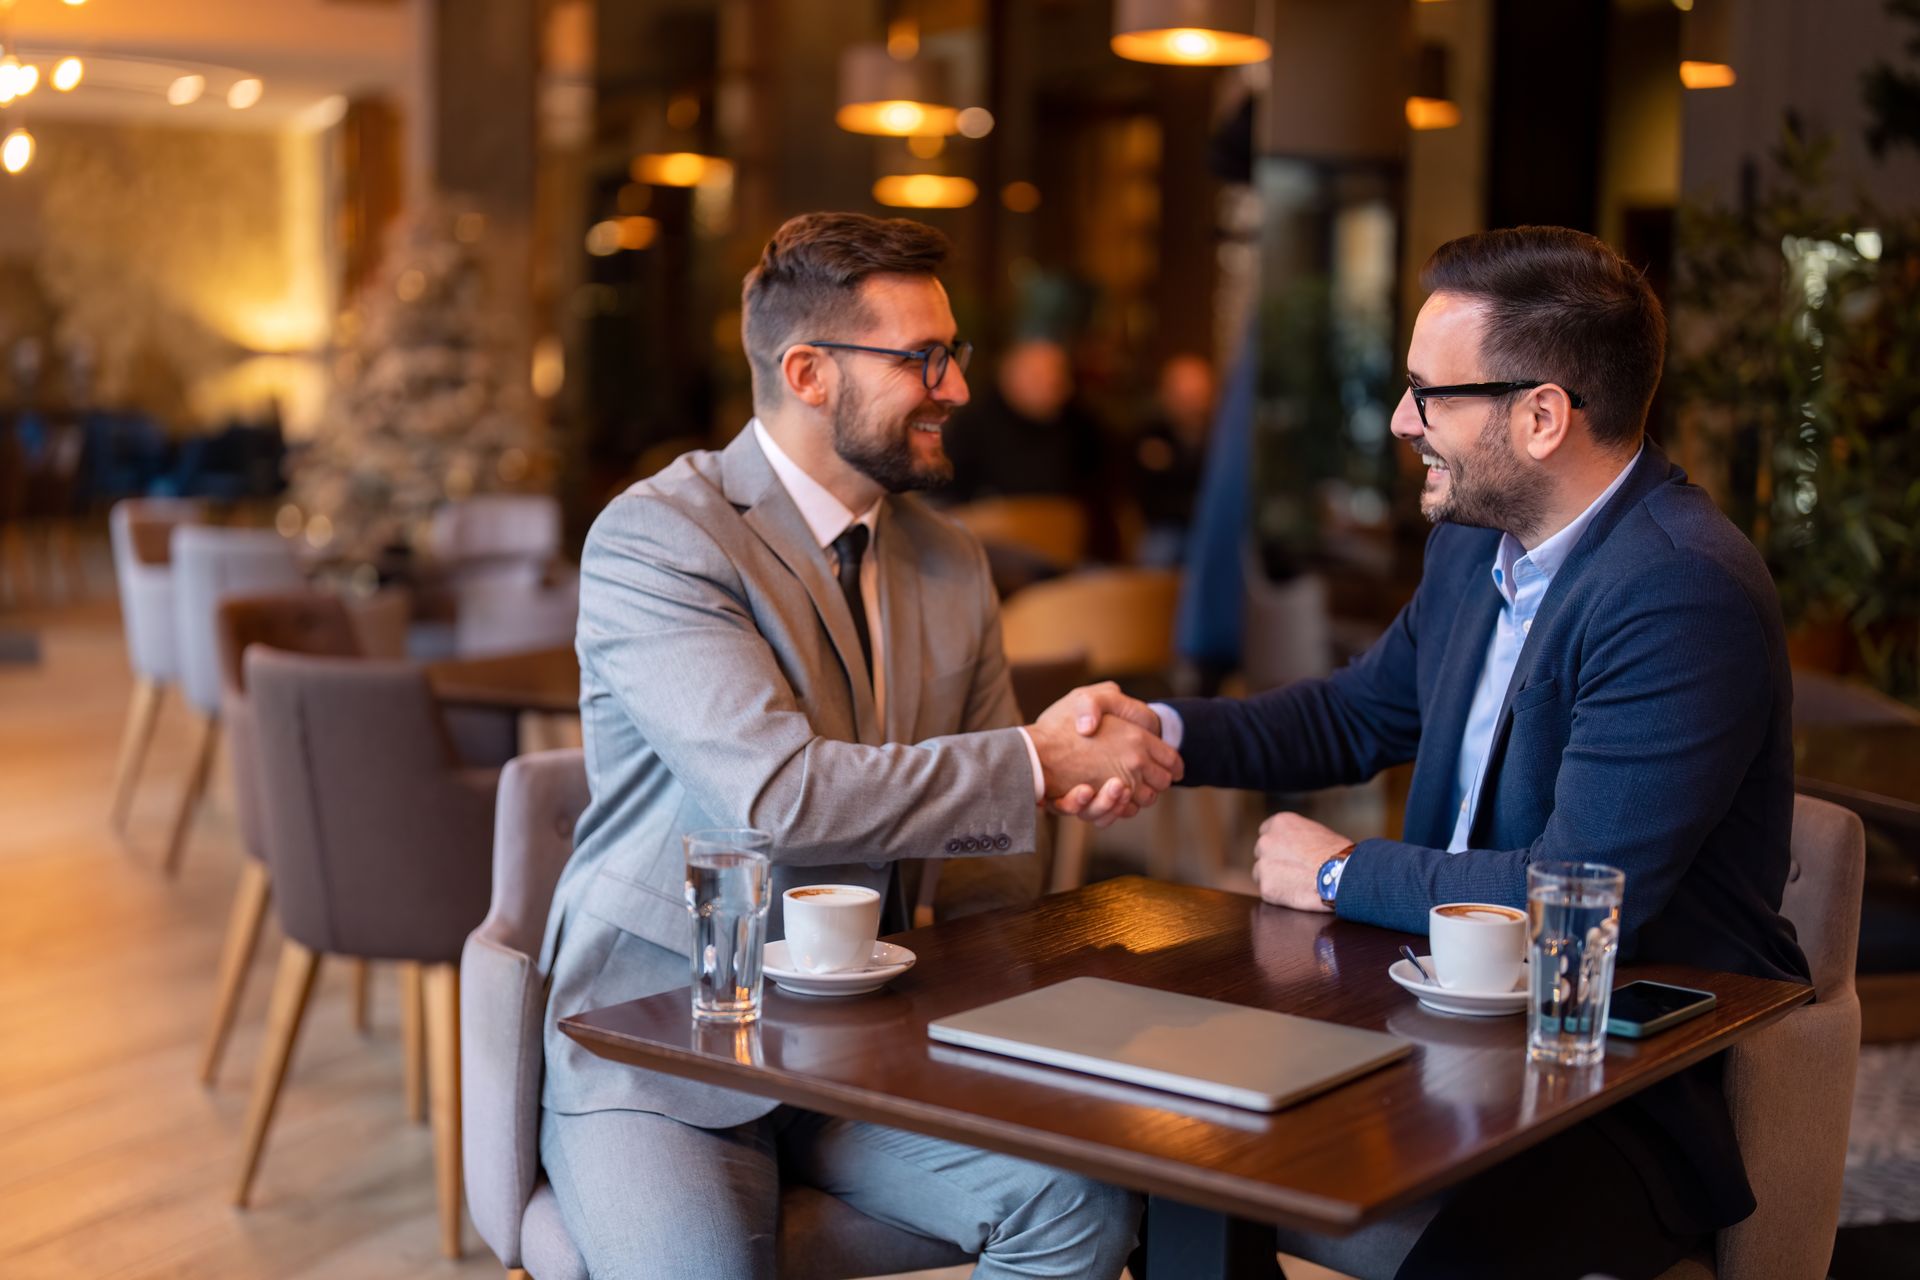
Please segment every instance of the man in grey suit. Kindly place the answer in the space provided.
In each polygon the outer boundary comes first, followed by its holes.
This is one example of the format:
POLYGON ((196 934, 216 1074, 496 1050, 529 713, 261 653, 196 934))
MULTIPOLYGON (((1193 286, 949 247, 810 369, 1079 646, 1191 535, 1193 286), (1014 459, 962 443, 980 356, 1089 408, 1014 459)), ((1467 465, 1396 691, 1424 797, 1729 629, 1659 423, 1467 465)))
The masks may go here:
POLYGON ((774 890, 818 882, 868 884, 900 903, 909 860, 1033 852, 1039 802, 1131 808, 1149 803, 1180 775, 1178 754, 1135 724, 1113 719, 1089 736, 1059 707, 1022 729, 1001 646, 996 597, 979 543, 907 493, 950 477, 941 429, 966 396, 966 355, 936 271, 947 249, 940 232, 906 220, 824 213, 792 219, 777 232, 743 289, 743 340, 752 368, 756 418, 723 452, 690 454, 615 499, 597 520, 584 550, 578 643, 590 800, 554 901, 543 957, 551 966, 541 1153, 568 1227, 596 1277, 770 1277, 782 1175, 826 1189, 869 1215, 980 1254, 979 1278, 1117 1276, 1135 1239, 1138 1199, 1076 1175, 880 1126, 845 1121, 594 1058, 554 1028, 557 1016, 686 985, 690 923, 683 896, 682 833, 705 827, 757 827, 773 834, 774 890))

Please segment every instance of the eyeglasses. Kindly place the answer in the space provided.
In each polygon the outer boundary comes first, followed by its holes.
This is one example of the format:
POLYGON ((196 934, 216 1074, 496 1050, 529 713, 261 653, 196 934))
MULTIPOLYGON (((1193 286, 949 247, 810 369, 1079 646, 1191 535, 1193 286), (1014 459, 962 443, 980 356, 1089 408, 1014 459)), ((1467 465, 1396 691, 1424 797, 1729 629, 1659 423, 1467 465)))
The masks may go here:
MULTIPOLYGON (((1415 383, 1409 378, 1408 385, 1424 428, 1427 424, 1427 400, 1432 399, 1469 398, 1490 398, 1503 396, 1518 391, 1534 389, 1546 385, 1559 385, 1538 380, 1505 381, 1439 386, 1426 386, 1415 383)), ((1584 400, 1579 394, 1563 387, 1571 406, 1576 409, 1584 409, 1584 400)))
POLYGON ((935 343, 920 350, 903 350, 829 341, 810 341, 801 345, 893 356, 902 360, 918 361, 922 363, 922 378, 924 387, 931 392, 942 384, 950 362, 956 365, 963 374, 967 371, 973 352, 973 344, 964 341, 956 344, 935 343))

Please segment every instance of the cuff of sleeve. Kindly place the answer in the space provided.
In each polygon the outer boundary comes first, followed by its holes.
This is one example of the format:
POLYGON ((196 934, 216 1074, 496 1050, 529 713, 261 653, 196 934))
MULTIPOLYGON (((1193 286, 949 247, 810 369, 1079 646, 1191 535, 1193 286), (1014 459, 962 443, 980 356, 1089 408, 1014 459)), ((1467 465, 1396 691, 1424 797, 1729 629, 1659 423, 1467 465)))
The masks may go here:
POLYGON ((1019 732, 1026 749, 1032 772, 1035 803, 1042 803, 1045 799, 1045 786, 1044 773, 1037 750, 1029 732, 1025 727, 1019 727, 1019 732))
POLYGON ((1176 751, 1180 749, 1184 734, 1184 725, 1179 713, 1166 703, 1155 702, 1148 705, 1159 717, 1162 740, 1176 751))

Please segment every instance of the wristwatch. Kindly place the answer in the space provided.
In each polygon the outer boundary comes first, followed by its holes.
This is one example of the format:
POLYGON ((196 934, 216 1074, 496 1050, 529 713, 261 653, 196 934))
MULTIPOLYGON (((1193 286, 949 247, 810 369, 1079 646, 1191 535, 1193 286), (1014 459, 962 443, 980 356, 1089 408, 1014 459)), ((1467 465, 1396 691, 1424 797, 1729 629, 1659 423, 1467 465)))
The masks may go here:
POLYGON ((1355 846, 1350 843, 1346 848, 1337 853, 1321 864, 1316 876, 1317 891, 1321 901, 1330 906, 1335 902, 1346 859, 1353 853, 1355 846))

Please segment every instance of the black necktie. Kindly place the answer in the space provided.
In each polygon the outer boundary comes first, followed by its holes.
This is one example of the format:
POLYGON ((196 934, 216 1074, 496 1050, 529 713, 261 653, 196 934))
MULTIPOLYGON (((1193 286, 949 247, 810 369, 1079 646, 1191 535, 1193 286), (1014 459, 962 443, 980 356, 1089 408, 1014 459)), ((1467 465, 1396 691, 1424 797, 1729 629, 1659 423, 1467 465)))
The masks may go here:
POLYGON ((852 616, 870 682, 872 678, 872 649, 867 617, 860 585, 861 562, 869 540, 869 529, 863 524, 856 522, 845 530, 831 545, 837 559, 839 583, 852 616))

